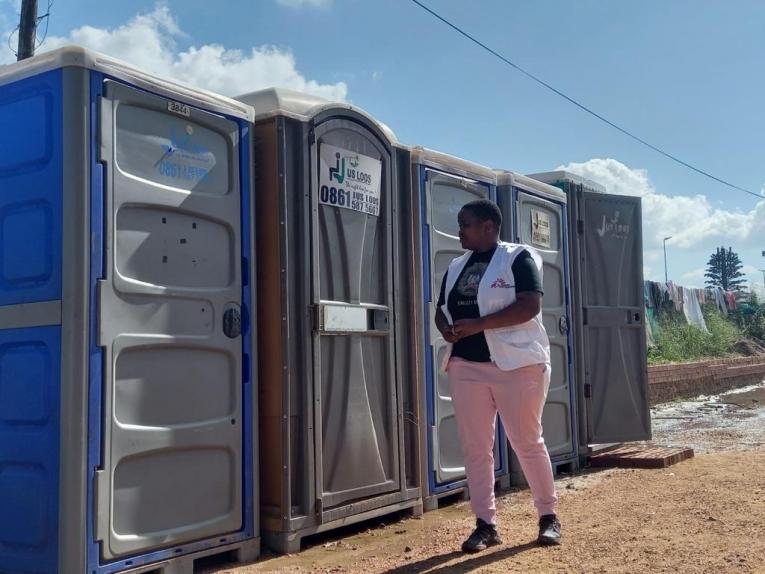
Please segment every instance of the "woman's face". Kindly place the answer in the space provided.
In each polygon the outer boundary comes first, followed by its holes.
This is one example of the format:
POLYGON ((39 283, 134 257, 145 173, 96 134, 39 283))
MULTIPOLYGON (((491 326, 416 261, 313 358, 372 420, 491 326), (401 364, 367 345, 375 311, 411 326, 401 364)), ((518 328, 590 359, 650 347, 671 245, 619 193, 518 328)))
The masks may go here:
POLYGON ((491 231, 492 223, 489 221, 482 221, 475 216, 471 210, 467 209, 462 209, 458 214, 459 238, 463 249, 474 251, 485 248, 493 237, 491 231))

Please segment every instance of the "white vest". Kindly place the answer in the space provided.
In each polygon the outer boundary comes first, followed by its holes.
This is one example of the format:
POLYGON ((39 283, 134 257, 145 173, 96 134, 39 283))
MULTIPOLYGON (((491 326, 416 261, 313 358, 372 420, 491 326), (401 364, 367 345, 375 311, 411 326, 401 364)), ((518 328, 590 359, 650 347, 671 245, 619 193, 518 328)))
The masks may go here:
MULTIPOLYGON (((506 371, 513 370, 534 364, 550 364, 550 351, 549 340, 543 325, 541 309, 540 313, 526 323, 502 328, 485 330, 484 334, 492 360, 499 369, 506 371)), ((516 301, 515 279, 512 270, 512 265, 515 259, 524 249, 528 250, 537 266, 542 280, 542 260, 540 255, 530 246, 503 242, 500 241, 479 284, 477 298, 480 317, 492 314, 505 308, 516 301)), ((453 321, 448 310, 449 295, 466 264, 473 252, 469 251, 451 261, 448 270, 444 301, 441 309, 451 325, 453 321)), ((444 371, 452 350, 450 344, 441 367, 444 371)))

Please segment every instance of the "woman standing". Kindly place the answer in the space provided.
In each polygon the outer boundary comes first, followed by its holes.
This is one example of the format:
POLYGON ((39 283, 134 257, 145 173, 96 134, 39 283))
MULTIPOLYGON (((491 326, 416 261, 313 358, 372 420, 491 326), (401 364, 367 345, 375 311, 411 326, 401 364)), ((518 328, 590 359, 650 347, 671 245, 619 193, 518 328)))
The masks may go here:
POLYGON ((452 261, 443 280, 435 318, 437 328, 452 346, 446 367, 452 391, 453 404, 464 457, 472 509, 477 518, 476 528, 462 545, 464 552, 476 552, 502 542, 496 530, 493 445, 495 438, 495 420, 498 412, 529 485, 539 517, 539 544, 561 544, 560 524, 555 512, 557 502, 550 459, 542 436, 541 417, 550 381, 550 349, 541 314, 542 285, 541 276, 542 263, 538 253, 526 246, 498 241, 502 219, 498 206, 489 200, 477 200, 464 205, 458 215, 459 235, 462 247, 469 251, 452 261))

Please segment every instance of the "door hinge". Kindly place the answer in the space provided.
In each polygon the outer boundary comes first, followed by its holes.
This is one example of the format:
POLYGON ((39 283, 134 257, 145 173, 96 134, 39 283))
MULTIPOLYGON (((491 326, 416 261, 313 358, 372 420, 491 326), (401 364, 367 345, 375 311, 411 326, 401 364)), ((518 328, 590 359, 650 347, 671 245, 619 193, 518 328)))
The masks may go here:
POLYGON ((96 299, 95 303, 96 315, 98 317, 98 321, 96 333, 97 334, 96 345, 100 347, 104 347, 107 346, 106 337, 104 330, 104 290, 108 287, 106 279, 98 279, 96 282, 96 286, 95 295, 96 299))
POLYGON ((95 542, 106 540, 108 536, 108 524, 106 520, 108 513, 104 511, 108 506, 109 502, 108 498, 101 499, 105 494, 102 489, 105 474, 103 470, 95 470, 93 477, 93 530, 95 542))
POLYGON ((585 398, 591 398, 592 396, 592 386, 589 382, 584 385, 584 394, 585 398))
POLYGON ((319 305, 313 304, 315 305, 309 305, 309 314, 311 323, 311 327, 313 332, 321 331, 323 324, 321 315, 322 307, 319 305))
POLYGON ((317 498, 315 502, 315 514, 319 516, 321 516, 323 512, 323 502, 321 498, 317 498))
POLYGON ((308 140, 309 144, 314 144, 316 140, 315 132, 312 128, 308 133, 308 140))
POLYGON ((249 276, 250 272, 249 259, 243 256, 242 259, 242 286, 249 286, 249 276))
POLYGON ((577 233, 581 235, 582 234, 584 234, 584 221, 582 220, 577 220, 577 233))

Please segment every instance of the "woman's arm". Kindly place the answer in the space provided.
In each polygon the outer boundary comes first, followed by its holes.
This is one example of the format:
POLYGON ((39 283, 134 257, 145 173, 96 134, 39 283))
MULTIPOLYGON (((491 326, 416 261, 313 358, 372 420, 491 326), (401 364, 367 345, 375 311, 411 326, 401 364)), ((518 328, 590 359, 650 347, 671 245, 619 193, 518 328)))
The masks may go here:
POLYGON ((437 328, 447 342, 452 343, 456 342, 460 337, 456 335, 452 326, 449 324, 447 319, 440 307, 437 307, 435 318, 435 323, 437 328))
POLYGON ((542 295, 535 290, 516 293, 516 301, 505 308, 492 314, 476 319, 464 319, 455 321, 453 328, 454 333, 460 338, 470 336, 481 332, 487 329, 495 329, 522 324, 531 320, 540 312, 541 308, 542 295))

